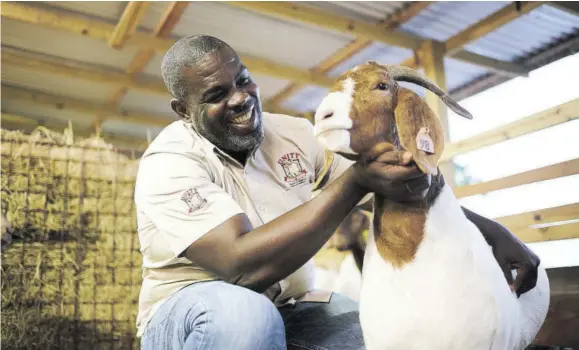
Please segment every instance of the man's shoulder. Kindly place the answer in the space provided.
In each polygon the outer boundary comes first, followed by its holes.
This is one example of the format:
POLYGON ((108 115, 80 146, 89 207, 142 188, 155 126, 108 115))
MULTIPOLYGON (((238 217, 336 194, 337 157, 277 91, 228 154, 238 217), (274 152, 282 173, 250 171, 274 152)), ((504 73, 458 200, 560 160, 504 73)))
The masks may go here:
POLYGON ((182 121, 178 120, 171 123, 161 130, 149 145, 145 151, 142 158, 145 158, 153 154, 163 153, 180 154, 185 155, 194 151, 197 140, 192 133, 188 131, 186 124, 182 121))
POLYGON ((313 125, 308 119, 300 117, 288 116, 290 115, 263 112, 264 123, 267 128, 276 133, 296 137, 311 137, 313 134, 313 125))

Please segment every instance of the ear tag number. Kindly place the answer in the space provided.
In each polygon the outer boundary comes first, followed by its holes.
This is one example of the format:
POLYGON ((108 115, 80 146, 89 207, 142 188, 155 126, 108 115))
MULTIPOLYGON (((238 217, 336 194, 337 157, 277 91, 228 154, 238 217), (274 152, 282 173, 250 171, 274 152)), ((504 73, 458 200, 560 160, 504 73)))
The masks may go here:
POLYGON ((427 153, 434 154, 434 143, 431 138, 429 134, 429 128, 425 127, 422 127, 419 131, 417 135, 416 140, 417 149, 423 151, 427 153))

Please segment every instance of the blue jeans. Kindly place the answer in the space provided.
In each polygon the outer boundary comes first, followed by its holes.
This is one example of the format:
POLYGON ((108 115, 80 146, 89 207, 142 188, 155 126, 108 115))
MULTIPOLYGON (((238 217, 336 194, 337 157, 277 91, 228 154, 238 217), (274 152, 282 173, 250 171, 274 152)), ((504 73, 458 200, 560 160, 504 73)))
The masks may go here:
POLYGON ((276 308, 272 302, 264 296, 248 289, 223 282, 204 282, 188 286, 171 296, 157 311, 147 326, 141 339, 141 349, 146 350, 182 349, 249 350, 305 349, 316 350, 365 349, 359 322, 358 304, 350 299, 334 293, 330 303, 299 303, 295 305, 276 308))

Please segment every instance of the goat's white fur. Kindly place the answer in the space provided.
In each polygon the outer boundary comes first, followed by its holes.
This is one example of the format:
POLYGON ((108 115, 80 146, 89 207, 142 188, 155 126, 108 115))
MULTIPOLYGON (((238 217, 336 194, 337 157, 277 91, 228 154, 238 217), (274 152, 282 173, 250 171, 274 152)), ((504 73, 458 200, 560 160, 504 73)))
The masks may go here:
POLYGON ((340 152, 350 154, 357 154, 350 148, 350 135, 349 130, 352 126, 352 121, 349 116, 351 107, 353 102, 353 95, 355 84, 353 80, 349 78, 343 81, 343 90, 330 93, 325 97, 315 113, 315 122, 314 133, 323 146, 333 152, 340 152), (324 117, 333 112, 333 116, 329 118, 324 117))
POLYGON ((531 343, 545 319, 549 302, 549 284, 545 270, 539 266, 537 286, 519 298, 510 290, 489 246, 478 229, 465 216, 451 189, 446 185, 428 212, 423 241, 420 245, 414 260, 400 269, 396 269, 378 254, 373 234, 369 235, 364 262, 362 286, 360 297, 360 317, 367 349, 453 349, 494 350, 523 349, 531 343))
MULTIPOLYGON (((510 290, 489 246, 476 226, 467 219, 451 189, 446 185, 427 214, 423 238, 414 260, 397 270, 378 254, 372 230, 369 234, 365 256, 360 297, 360 318, 367 349, 434 349, 513 350, 524 349, 534 339, 546 317, 550 296, 548 277, 543 267, 539 266, 536 287, 519 298, 510 290)), ((328 140, 329 130, 334 134, 341 125, 343 133, 348 133, 352 123, 349 117, 352 101, 352 90, 329 94, 322 102, 316 114, 316 134, 321 142, 332 151, 350 150, 350 135, 328 140), (331 111, 334 116, 322 120, 331 111)))

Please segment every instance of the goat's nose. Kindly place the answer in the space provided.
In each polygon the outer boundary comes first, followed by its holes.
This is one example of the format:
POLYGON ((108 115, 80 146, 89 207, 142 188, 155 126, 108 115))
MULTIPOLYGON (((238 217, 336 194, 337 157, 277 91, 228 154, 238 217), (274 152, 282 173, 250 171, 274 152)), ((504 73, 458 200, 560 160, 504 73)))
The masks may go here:
POLYGON ((321 120, 327 119, 333 116, 333 112, 328 112, 324 114, 321 119, 323 119, 321 120))

